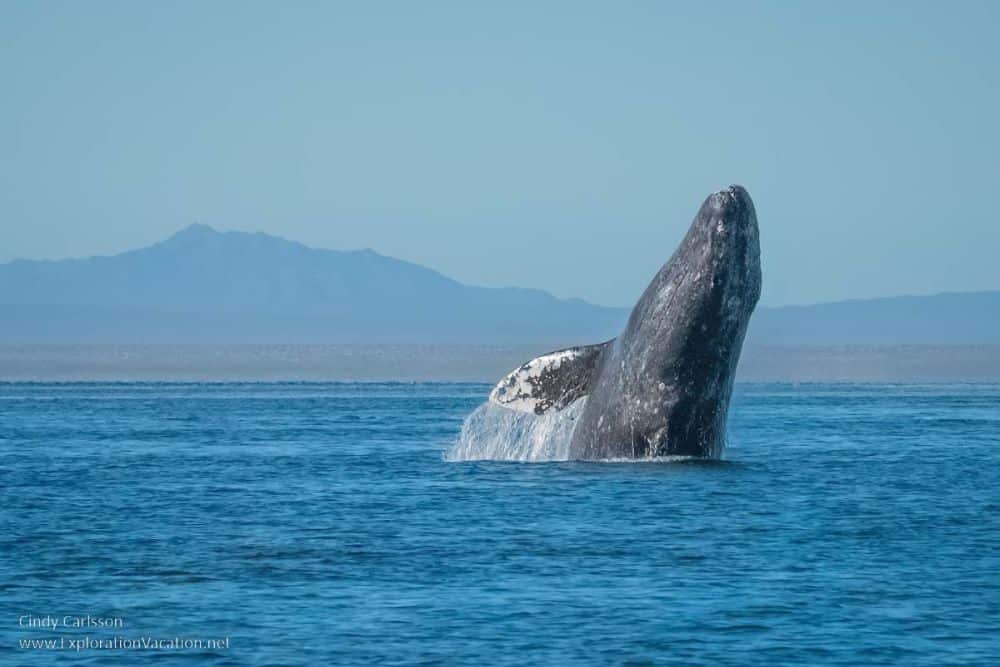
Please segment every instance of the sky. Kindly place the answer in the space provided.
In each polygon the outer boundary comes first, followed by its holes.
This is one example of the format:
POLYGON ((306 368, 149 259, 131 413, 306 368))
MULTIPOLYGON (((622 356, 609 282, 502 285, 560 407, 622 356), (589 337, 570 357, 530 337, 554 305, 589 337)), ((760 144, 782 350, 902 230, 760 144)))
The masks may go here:
POLYGON ((765 306, 894 295, 1000 289, 1000 206, 996 205, 1000 168, 1000 3, 586 2, 270 2, 0 2, 0 261, 112 254, 153 243, 196 221, 223 230, 262 231, 322 248, 368 249, 428 266, 469 284, 534 287, 607 305, 630 306, 679 241, 705 196, 733 182, 746 186, 755 200, 761 232, 765 306))

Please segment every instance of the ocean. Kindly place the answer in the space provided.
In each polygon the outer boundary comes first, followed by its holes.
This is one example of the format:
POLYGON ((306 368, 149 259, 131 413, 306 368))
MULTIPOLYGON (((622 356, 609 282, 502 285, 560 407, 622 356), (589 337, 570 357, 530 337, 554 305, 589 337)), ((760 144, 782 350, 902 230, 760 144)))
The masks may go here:
POLYGON ((464 420, 485 398, 489 385, 453 383, 0 383, 0 665, 656 664, 702 665, 979 665, 1000 663, 1000 384, 738 384, 730 413, 729 442, 722 462, 621 463, 448 461, 464 420))

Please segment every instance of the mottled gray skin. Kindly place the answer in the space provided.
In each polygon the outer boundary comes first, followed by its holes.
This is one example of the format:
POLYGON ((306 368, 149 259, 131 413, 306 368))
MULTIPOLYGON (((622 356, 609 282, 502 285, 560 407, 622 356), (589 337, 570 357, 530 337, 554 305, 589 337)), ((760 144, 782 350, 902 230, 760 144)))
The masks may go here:
POLYGON ((623 334, 606 345, 597 361, 586 393, 589 399, 574 432, 569 457, 577 459, 636 458, 667 455, 688 455, 718 459, 724 447, 727 415, 735 373, 749 319, 759 297, 761 282, 759 241, 756 215, 750 196, 742 187, 733 186, 707 197, 680 246, 648 286, 632 312, 623 334))

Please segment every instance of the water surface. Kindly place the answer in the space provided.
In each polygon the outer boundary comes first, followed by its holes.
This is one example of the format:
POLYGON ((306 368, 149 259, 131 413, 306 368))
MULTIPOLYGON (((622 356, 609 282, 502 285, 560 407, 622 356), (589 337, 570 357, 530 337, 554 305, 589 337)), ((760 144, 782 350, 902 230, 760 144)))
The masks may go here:
POLYGON ((1000 385, 738 385, 732 411, 725 462, 634 464, 446 462, 443 455, 489 388, 478 384, 124 384, 0 384, 0 663, 33 665, 172 664, 271 665, 431 662, 477 664, 653 662, 659 664, 997 664, 1000 654, 1000 385), (25 639, 229 638, 229 649, 20 648, 25 639), (121 618, 121 628, 30 628, 18 622, 26 616, 121 618))

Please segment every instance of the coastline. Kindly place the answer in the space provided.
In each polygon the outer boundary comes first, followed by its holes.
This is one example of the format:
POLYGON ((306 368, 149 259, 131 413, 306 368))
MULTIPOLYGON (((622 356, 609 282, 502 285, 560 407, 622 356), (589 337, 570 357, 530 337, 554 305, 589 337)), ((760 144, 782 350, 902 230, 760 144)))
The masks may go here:
MULTIPOLYGON (((351 381, 364 382, 492 382, 526 360, 559 346, 544 343, 508 345, 404 344, 259 345, 253 344, 220 345, 110 344, 65 345, 53 344, 0 345, 0 382, 105 382, 116 381, 209 382, 351 381)), ((746 346, 737 372, 737 382, 910 383, 943 382, 1000 382, 1000 344, 980 345, 934 345, 746 346)))

